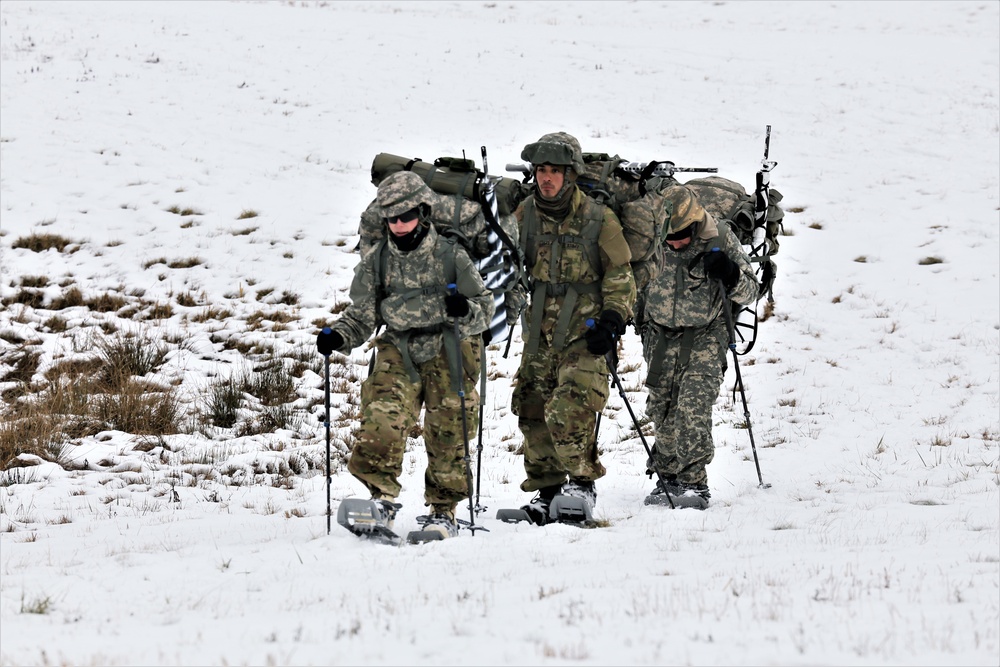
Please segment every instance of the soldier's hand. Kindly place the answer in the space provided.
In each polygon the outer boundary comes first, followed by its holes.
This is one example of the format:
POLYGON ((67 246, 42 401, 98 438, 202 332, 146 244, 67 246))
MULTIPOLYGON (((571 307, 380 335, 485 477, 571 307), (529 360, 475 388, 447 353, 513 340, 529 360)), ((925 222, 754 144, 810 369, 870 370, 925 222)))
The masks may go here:
POLYGON ((739 276, 739 266, 729 258, 724 252, 716 248, 704 256, 703 263, 706 275, 710 280, 721 280, 727 289, 732 289, 737 283, 739 276))
POLYGON ((615 311, 609 310, 603 312, 600 319, 585 335, 588 350, 591 354, 602 356, 613 350, 617 340, 624 333, 625 325, 622 317, 615 311))
POLYGON ((469 302, 468 298, 460 293, 457 293, 445 295, 445 304, 446 312, 449 317, 461 318, 466 316, 470 311, 469 302))
POLYGON ((344 346, 344 340, 341 334, 326 327, 317 335, 317 348, 321 355, 328 356, 333 352, 338 351, 344 346))

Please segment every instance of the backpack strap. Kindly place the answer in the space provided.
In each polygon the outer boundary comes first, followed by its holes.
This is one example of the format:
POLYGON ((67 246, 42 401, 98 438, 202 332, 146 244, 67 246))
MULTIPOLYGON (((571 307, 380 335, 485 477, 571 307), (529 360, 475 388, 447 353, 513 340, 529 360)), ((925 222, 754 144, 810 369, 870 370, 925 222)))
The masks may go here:
MULTIPOLYGON (((442 326, 442 331, 446 356, 448 361, 449 373, 451 377, 451 390, 457 393, 463 393, 463 365, 461 359, 461 339, 456 333, 457 326, 446 327, 442 326)), ((457 284, 456 254, 459 235, 457 234, 439 232, 439 237, 444 238, 447 243, 443 255, 444 273, 448 284, 457 284)))

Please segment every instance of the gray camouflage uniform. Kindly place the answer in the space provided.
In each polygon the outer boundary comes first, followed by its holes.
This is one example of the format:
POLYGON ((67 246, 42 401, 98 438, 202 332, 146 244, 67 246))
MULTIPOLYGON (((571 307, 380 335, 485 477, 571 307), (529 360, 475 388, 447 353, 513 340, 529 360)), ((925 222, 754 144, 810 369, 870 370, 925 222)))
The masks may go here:
POLYGON ((330 328, 344 337, 344 349, 352 349, 364 343, 381 323, 387 329, 375 339, 378 360, 361 389, 361 426, 347 469, 368 488, 374 498, 396 499, 401 489, 399 482, 407 437, 424 408, 423 436, 429 462, 425 475, 425 501, 436 512, 454 513, 454 506, 469 494, 458 378, 464 391, 468 433, 475 433, 478 427, 478 380, 482 350, 481 333, 488 328, 494 309, 493 298, 465 249, 430 226, 418 247, 405 253, 389 241, 363 248, 350 291, 352 303, 330 328), (446 314, 444 297, 451 279, 469 300, 469 314, 457 319, 446 314), (454 322, 458 322, 461 356, 455 354, 454 322), (454 278, 447 275, 453 264, 454 278))
POLYGON ((645 323, 642 335, 644 358, 648 368, 646 413, 655 426, 656 437, 652 464, 668 482, 672 478, 686 486, 707 486, 706 466, 713 460, 712 410, 724 376, 729 335, 719 282, 707 280, 701 260, 704 254, 718 247, 739 267, 739 277, 728 296, 733 303, 748 305, 757 299, 759 284, 746 254, 727 224, 718 224, 708 213, 696 225, 691 243, 679 253, 666 247, 664 269, 645 291, 645 323))

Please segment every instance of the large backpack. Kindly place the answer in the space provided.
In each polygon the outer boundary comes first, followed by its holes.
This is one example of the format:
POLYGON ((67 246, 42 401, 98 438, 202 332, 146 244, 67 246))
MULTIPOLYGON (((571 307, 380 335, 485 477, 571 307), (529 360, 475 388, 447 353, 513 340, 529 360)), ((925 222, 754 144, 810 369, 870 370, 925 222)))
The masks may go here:
MULTIPOLYGON (((677 172, 713 172, 708 168, 678 168, 670 162, 635 163, 602 153, 584 153, 586 172, 577 179, 577 183, 584 191, 612 208, 619 217, 633 257, 633 272, 640 290, 659 274, 662 267, 663 239, 666 233, 661 193, 667 186, 679 184, 673 175, 677 172)), ((768 191, 768 206, 765 226, 755 225, 754 197, 738 182, 717 176, 690 179, 683 183, 694 191, 703 207, 718 221, 727 223, 747 250, 752 262, 760 264, 758 273, 762 286, 761 293, 773 300, 774 264, 772 258, 778 251, 783 211, 780 205, 782 194, 772 187, 768 191)))
POLYGON ((747 193, 744 187, 737 182, 717 176, 710 176, 688 180, 683 184, 694 191, 703 207, 718 220, 727 222, 742 245, 746 247, 752 262, 760 263, 759 278, 761 282, 761 295, 767 294, 769 300, 773 300, 773 283, 775 275, 775 265, 772 258, 779 251, 779 236, 784 214, 780 204, 783 198, 780 192, 773 188, 768 188, 768 203, 765 226, 755 226, 755 205, 753 195, 747 193))
MULTIPOLYGON (((380 152, 373 161, 371 173, 373 184, 377 186, 391 173, 407 170, 418 174, 437 196, 431 207, 431 220, 438 232, 461 242, 475 263, 486 285, 494 294, 495 313, 491 323, 489 341, 500 342, 507 336, 506 315, 506 294, 519 281, 522 263, 519 258, 518 227, 512 212, 528 192, 517 180, 506 178, 488 177, 477 169, 473 161, 462 158, 438 158, 433 164, 380 152)), ((385 237, 386 228, 377 202, 373 200, 362 214, 359 229, 361 248, 380 243, 385 237)))
POLYGON ((618 217, 623 229, 623 234, 631 252, 631 267, 639 294, 662 270, 664 259, 663 241, 666 233, 666 217, 663 202, 663 190, 677 181, 658 177, 647 177, 619 168, 625 161, 618 157, 605 154, 584 153, 585 173, 577 178, 577 185, 586 193, 612 209, 618 217))

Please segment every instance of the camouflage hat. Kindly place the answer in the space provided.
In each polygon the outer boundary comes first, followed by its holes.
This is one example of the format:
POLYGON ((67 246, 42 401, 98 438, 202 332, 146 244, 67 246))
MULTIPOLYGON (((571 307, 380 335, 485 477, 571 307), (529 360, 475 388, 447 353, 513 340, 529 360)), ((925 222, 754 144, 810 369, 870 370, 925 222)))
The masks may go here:
POLYGON ((667 235, 675 234, 684 230, 693 224, 698 223, 705 219, 707 213, 691 189, 683 185, 674 185, 663 190, 665 215, 668 223, 667 235))
POLYGON ((421 204, 432 205, 434 200, 433 193, 420 176, 410 171, 400 171, 389 175, 379 184, 376 200, 381 209, 382 216, 387 218, 398 215, 412 209, 418 208, 421 204))
POLYGON ((582 175, 585 170, 581 146, 578 140, 570 134, 563 132, 556 132, 543 135, 537 142, 529 144, 522 150, 521 159, 534 165, 547 164, 571 167, 576 174, 582 175))

